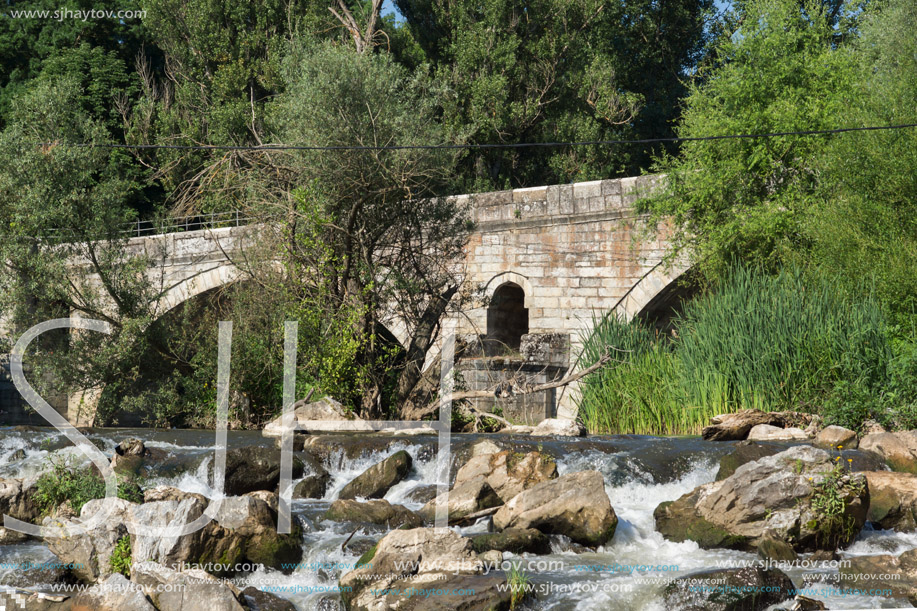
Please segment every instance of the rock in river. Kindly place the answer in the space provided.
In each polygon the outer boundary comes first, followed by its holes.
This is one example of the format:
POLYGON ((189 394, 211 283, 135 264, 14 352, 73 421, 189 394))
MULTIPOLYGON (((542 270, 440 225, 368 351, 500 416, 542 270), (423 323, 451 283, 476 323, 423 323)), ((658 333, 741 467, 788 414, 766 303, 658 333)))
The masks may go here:
POLYGON ((341 499, 370 498, 382 498, 394 486, 405 478, 413 466, 411 457, 406 451, 401 450, 370 467, 341 490, 337 498, 341 499))
POLYGON ((913 473, 917 474, 917 430, 892 433, 885 432, 869 434, 862 438, 859 445, 860 450, 873 452, 884 458, 889 467, 895 471, 913 473))
POLYGON ((868 481, 870 497, 868 519, 880 528, 885 529, 891 529, 901 532, 912 532, 917 530, 917 474, 882 471, 864 473, 868 481))
POLYGON ((799 553, 822 549, 833 550, 850 544, 865 523, 869 500, 869 494, 865 477, 837 465, 828 452, 808 446, 797 446, 778 454, 742 465, 729 478, 700 486, 675 501, 659 504, 654 513, 657 529, 666 537, 675 541, 694 540, 703 548, 723 547, 752 550, 766 533, 787 542, 799 553), (838 513, 827 509, 836 506, 843 507, 838 513))
MULTIPOLYGON (((280 475, 281 451, 275 448, 261 447, 249 447, 229 450, 226 456, 226 474, 224 488, 224 493, 228 496, 235 496, 258 490, 275 491, 279 485, 280 475)), ((293 461, 292 478, 296 479, 302 476, 304 468, 302 460, 294 456, 293 461)), ((211 463, 210 472, 212 478, 213 468, 211 463)))
POLYGON ((384 525, 391 529, 402 527, 415 528, 422 526, 424 521, 420 515, 400 505, 393 505, 383 499, 379 499, 362 502, 345 499, 340 499, 333 502, 323 517, 328 520, 339 522, 366 522, 379 525, 384 525))
POLYGON ((375 547, 360 558, 361 566, 341 576, 342 599, 347 611, 379 611, 385 609, 397 609, 401 611, 503 611, 509 609, 510 592, 505 587, 506 581, 502 573, 492 572, 484 576, 484 563, 473 550, 471 541, 450 530, 419 528, 410 530, 395 530, 383 537, 375 547), (438 593, 427 596, 421 594, 409 595, 403 593, 412 589, 418 593, 433 590, 438 593))
POLYGON ((535 528, 547 534, 563 534, 575 542, 589 546, 603 545, 613 537, 617 524, 617 518, 604 488, 604 480, 602 474, 596 471, 585 471, 565 475, 557 479, 541 483, 517 495, 494 514, 494 524, 497 529, 518 528, 535 528))
POLYGON ((664 591, 664 598, 667 609, 681 611, 763 611, 769 607, 794 597, 794 584, 787 575, 776 569, 742 568, 740 569, 719 569, 700 572, 677 578, 667 585, 664 591))

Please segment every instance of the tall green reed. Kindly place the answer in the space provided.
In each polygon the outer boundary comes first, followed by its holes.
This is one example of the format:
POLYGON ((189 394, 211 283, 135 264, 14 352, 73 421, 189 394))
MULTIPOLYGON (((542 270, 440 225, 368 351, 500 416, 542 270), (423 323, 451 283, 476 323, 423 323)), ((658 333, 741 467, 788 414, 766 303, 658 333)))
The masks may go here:
POLYGON ((582 382, 578 414, 591 431, 600 433, 697 434, 712 416, 748 408, 817 410, 837 388, 853 381, 862 389, 878 388, 887 381, 891 350, 887 323, 880 304, 867 289, 856 295, 840 294, 830 277, 791 269, 772 276, 757 270, 739 267, 719 287, 689 302, 675 322, 676 337, 659 336, 640 320, 625 322, 612 315, 595 320, 592 332, 584 339, 583 362, 594 362, 611 345, 617 360, 582 382))

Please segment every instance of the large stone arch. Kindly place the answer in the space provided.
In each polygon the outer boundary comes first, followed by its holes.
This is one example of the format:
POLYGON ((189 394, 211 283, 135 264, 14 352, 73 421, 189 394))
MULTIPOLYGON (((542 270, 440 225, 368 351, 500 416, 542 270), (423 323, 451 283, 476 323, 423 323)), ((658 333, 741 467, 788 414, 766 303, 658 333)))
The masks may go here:
POLYGON ((169 288, 158 300, 156 311, 160 316, 192 298, 208 291, 228 285, 238 280, 242 274, 241 270, 229 261, 224 263, 215 263, 212 267, 195 273, 191 276, 180 281, 169 288))

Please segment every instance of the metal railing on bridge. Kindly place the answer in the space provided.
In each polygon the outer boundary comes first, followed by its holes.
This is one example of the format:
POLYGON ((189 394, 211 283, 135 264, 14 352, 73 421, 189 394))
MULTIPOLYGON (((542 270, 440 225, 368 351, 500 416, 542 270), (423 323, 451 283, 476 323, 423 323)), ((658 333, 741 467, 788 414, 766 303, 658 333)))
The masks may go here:
POLYGON ((254 217, 248 216, 243 211, 218 212, 181 217, 174 217, 155 220, 139 220, 126 226, 122 233, 131 237, 140 237, 154 235, 211 229, 238 227, 262 220, 254 217))

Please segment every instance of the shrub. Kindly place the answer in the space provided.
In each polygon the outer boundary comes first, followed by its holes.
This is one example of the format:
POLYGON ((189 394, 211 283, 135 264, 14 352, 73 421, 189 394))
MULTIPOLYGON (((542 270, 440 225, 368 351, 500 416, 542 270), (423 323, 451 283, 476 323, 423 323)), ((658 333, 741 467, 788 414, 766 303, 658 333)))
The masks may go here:
POLYGON ((50 514, 64 502, 69 501, 74 512, 78 514, 85 503, 93 499, 105 497, 105 484, 103 479, 92 472, 89 467, 76 468, 67 461, 56 461, 52 459, 52 466, 51 470, 42 474, 38 479, 35 485, 35 500, 44 515, 50 514))
MULTIPOLYGON (((91 500, 105 497, 106 492, 104 479, 89 467, 76 467, 69 461, 50 458, 51 468, 40 476, 35 485, 34 498, 43 515, 49 515, 62 504, 69 501, 74 512, 79 514, 84 504, 91 500)), ((143 503, 143 492, 138 482, 132 479, 124 480, 119 477, 118 490, 118 497, 136 503, 143 503)))

